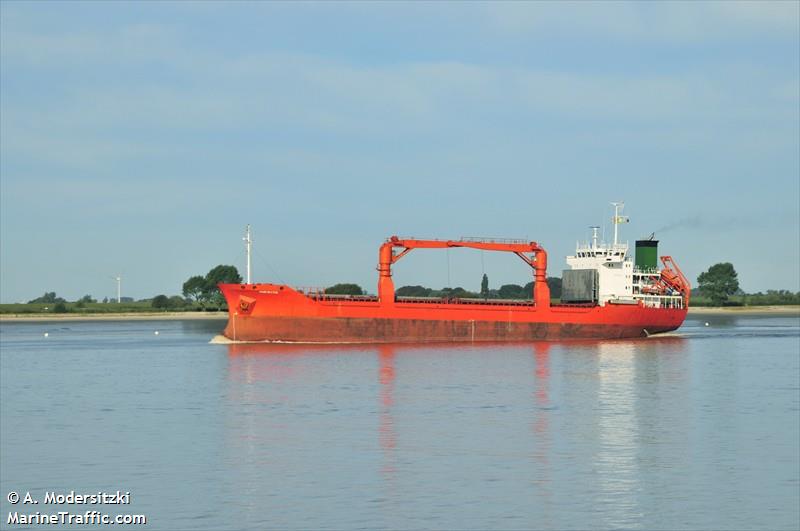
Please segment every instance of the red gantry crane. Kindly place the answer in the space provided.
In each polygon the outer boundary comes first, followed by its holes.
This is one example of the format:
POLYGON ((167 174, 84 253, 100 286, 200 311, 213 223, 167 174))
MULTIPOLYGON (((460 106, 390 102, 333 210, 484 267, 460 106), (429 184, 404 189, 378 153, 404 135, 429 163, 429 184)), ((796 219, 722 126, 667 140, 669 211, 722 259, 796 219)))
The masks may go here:
POLYGON ((546 281, 547 255, 545 249, 535 242, 526 242, 522 240, 500 240, 473 238, 463 238, 459 240, 440 240, 405 238, 400 238, 392 235, 380 248, 378 269, 379 273, 378 290, 378 296, 381 304, 395 304, 395 291, 392 279, 391 266, 412 250, 417 249, 432 249, 469 248, 488 251, 511 252, 518 256, 534 270, 533 296, 535 305, 540 308, 550 308, 550 291, 546 281), (395 248, 403 250, 395 254, 395 248))

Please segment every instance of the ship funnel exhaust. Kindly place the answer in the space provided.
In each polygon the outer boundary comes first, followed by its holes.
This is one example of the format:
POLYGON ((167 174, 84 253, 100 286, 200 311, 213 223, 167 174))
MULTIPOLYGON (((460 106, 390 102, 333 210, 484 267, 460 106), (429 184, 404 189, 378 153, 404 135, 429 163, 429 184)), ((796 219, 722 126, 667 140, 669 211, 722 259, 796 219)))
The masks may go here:
POLYGON ((651 234, 647 239, 643 239, 635 241, 635 264, 638 269, 655 270, 658 266, 657 257, 658 259, 658 240, 656 240, 654 234, 651 234))

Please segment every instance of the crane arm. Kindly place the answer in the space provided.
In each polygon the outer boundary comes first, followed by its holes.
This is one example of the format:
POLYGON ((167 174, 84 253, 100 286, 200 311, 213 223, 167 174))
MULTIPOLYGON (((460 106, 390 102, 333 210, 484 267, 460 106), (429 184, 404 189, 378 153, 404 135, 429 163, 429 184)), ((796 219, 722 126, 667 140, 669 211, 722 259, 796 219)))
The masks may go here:
POLYGON ((388 239, 386 243, 394 247, 407 249, 409 250, 423 248, 433 249, 440 248, 469 248, 482 250, 521 253, 541 251, 542 247, 535 242, 488 240, 436 240, 414 239, 402 239, 395 236, 388 239))
POLYGON ((378 268, 379 274, 379 284, 378 288, 379 296, 382 301, 394 301, 394 287, 391 278, 391 266, 414 249, 434 249, 469 248, 481 250, 507 252, 514 253, 534 269, 534 297, 537 305, 550 306, 550 296, 546 281, 547 253, 538 243, 519 240, 466 239, 456 240, 443 240, 404 238, 392 236, 380 247, 378 268), (403 249, 398 253, 394 254, 394 248, 403 249), (534 254, 530 258, 525 253, 534 254))

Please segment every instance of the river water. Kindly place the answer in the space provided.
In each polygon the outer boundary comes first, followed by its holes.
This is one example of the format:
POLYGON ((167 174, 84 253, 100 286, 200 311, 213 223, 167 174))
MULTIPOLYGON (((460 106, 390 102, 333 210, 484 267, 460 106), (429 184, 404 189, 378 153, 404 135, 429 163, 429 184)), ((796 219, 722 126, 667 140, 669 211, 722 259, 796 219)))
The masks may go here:
POLYGON ((208 344, 224 321, 141 321, 0 323, 0 477, 2 529, 10 512, 63 511, 145 514, 148 529, 736 529, 797 530, 800 526, 800 320, 796 317, 691 317, 676 335, 638 340, 472 346, 409 346, 305 347, 208 344), (130 492, 130 504, 93 506, 11 505, 6 498, 11 491, 42 501, 46 492, 130 492))

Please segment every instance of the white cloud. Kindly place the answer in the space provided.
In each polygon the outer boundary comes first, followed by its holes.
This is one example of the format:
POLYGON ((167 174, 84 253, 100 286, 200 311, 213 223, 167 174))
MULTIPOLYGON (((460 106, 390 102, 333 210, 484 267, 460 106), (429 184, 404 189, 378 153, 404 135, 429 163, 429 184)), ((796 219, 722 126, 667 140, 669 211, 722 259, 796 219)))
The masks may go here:
MULTIPOLYGON (((464 135, 473 123, 487 131, 507 129, 501 117, 511 114, 535 124, 561 119, 585 122, 604 120, 628 126, 657 124, 663 130, 690 121, 696 126, 722 120, 783 123, 798 106, 797 72, 787 73, 750 65, 718 66, 702 72, 603 74, 436 61, 374 66, 360 66, 303 54, 264 53, 228 58, 218 54, 202 64, 181 44, 178 51, 155 49, 139 55, 140 61, 161 60, 178 76, 178 82, 108 78, 65 82, 61 97, 42 105, 37 101, 3 99, 4 154, 58 158, 67 163, 106 164, 109 157, 126 158, 165 151, 163 135, 171 131, 177 141, 184 134, 206 131, 220 134, 251 129, 266 131, 298 130, 339 135, 368 135, 372 140, 412 134, 420 138, 433 138, 456 131, 464 135), (124 131, 159 132, 156 139, 123 140, 124 131)), ((103 35, 84 36, 83 43, 90 49, 100 48, 103 35)))
POLYGON ((602 37, 642 42, 657 42, 678 44, 708 41, 727 41, 760 36, 769 38, 782 37, 797 38, 800 31, 800 3, 789 1, 658 2, 606 2, 572 1, 568 2, 511 2, 482 4, 488 24, 497 32, 525 34, 532 38, 557 35, 572 34, 580 37, 602 37))

